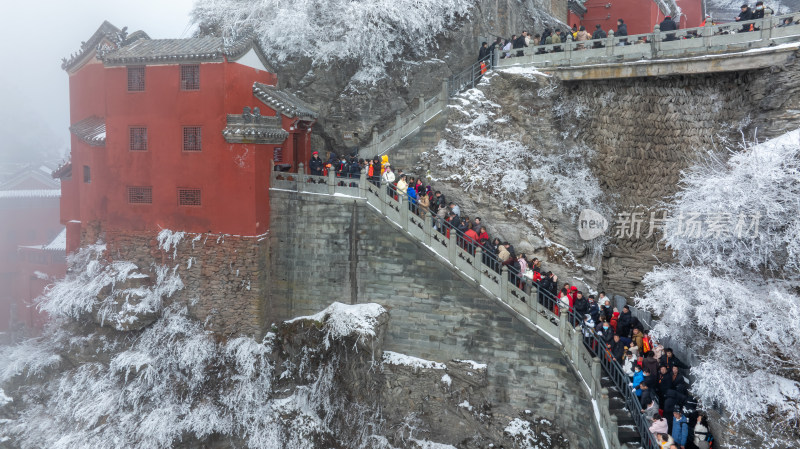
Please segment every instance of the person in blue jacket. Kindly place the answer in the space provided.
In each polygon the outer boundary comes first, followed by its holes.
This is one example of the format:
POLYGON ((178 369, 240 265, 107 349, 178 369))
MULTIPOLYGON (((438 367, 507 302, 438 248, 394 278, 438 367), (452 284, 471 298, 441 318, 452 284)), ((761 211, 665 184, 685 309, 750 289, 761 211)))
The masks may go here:
POLYGON ((679 410, 675 410, 673 414, 672 436, 675 443, 682 449, 684 449, 688 438, 688 420, 679 410))
POLYGON ((638 365, 634 365, 634 373, 632 383, 632 387, 634 388, 635 394, 639 397, 641 396, 642 392, 639 386, 644 379, 643 373, 641 369, 638 365))

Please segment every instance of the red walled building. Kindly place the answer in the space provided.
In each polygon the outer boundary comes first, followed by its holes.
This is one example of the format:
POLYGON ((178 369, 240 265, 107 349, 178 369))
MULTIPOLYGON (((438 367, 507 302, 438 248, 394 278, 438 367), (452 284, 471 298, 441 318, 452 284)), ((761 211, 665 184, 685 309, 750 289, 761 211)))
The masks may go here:
POLYGON ((65 248, 59 248, 59 239, 64 229, 59 222, 59 203, 61 194, 58 182, 50 176, 52 170, 45 166, 32 166, 23 169, 0 183, 0 332, 8 336, 15 334, 32 335, 40 330, 46 317, 36 310, 34 302, 51 280, 63 277, 66 271, 65 248))
MULTIPOLYGON (((573 0, 569 4, 568 22, 569 26, 576 24, 580 27, 582 24, 591 34, 595 29, 596 24, 600 24, 603 31, 617 30, 617 19, 622 18, 627 25, 629 35, 650 33, 654 31, 654 26, 662 21, 668 13, 661 10, 656 1, 650 0, 586 0, 582 5, 573 0)), ((680 19, 675 19, 681 29, 701 26, 704 19, 703 4, 702 0, 677 0, 676 2, 681 11, 680 19)))
POLYGON ((72 158, 54 174, 62 180, 61 222, 67 226, 67 250, 72 251, 79 246, 81 227, 97 222, 105 229, 140 231, 164 228, 192 232, 208 232, 238 235, 259 235, 267 231, 269 220, 269 175, 273 161, 296 167, 297 163, 310 159, 310 131, 317 115, 294 95, 275 89, 277 79, 256 40, 250 38, 226 44, 223 38, 151 39, 141 30, 130 35, 105 21, 77 53, 61 65, 69 75, 72 158))

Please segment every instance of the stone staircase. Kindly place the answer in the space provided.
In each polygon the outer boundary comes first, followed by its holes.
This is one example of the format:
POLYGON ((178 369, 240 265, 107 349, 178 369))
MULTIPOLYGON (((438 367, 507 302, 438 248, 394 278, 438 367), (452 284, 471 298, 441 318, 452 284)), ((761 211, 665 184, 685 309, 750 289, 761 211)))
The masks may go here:
POLYGON ((617 419, 618 428, 617 433, 621 447, 625 447, 633 449, 642 447, 642 441, 634 421, 626 407, 625 399, 616 385, 608 376, 602 376, 600 385, 608 391, 609 405, 609 410, 617 419))
MULTIPOLYGON (((521 284, 510 278, 506 266, 498 273, 485 264, 481 248, 466 248, 456 230, 443 234, 434 229, 430 219, 424 219, 411 212, 406 197, 387 193, 387 186, 377 186, 367 181, 365 172, 359 179, 350 179, 343 183, 332 173, 325 177, 274 172, 271 176, 271 188, 290 191, 350 197, 364 202, 384 219, 387 226, 395 232, 404 232, 445 262, 466 282, 472 284, 535 332, 550 340, 564 351, 579 377, 583 379, 589 395, 597 405, 595 415, 598 427, 604 432, 607 449, 642 448, 657 449, 647 429, 649 425, 638 410, 628 411, 638 407, 638 402, 630 392, 619 391, 617 385, 627 385, 627 377, 616 363, 592 354, 586 347, 581 329, 570 325, 575 319, 563 308, 555 315, 554 298, 540 295, 535 284, 521 284), (627 403, 634 403, 635 407, 628 407, 627 403)), ((432 132, 419 138, 434 139, 432 132)), ((600 347, 599 342, 592 336, 596 347, 600 347)))

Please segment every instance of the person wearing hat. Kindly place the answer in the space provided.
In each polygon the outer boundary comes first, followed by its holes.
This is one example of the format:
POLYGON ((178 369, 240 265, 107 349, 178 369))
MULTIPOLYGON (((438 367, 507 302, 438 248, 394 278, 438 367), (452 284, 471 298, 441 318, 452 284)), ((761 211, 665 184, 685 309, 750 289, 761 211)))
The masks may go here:
MULTIPOLYGON (((672 18, 668 15, 659 25, 660 31, 664 32, 669 31, 674 31, 678 29, 677 25, 672 18)), ((672 33, 666 35, 665 41, 669 41, 676 40, 676 33, 672 33)))
POLYGON ((311 175, 319 176, 323 176, 323 171, 324 165, 323 161, 320 159, 318 151, 313 151, 311 159, 310 159, 308 167, 311 175))

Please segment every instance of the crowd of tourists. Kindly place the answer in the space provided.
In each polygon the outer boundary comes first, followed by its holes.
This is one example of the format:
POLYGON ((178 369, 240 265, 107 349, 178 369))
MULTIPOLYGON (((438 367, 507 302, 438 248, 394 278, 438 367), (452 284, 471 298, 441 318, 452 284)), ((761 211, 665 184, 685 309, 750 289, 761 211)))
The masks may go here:
MULTIPOLYGON (((479 52, 478 61, 483 60, 496 52, 500 52, 499 59, 523 56, 527 47, 538 47, 535 54, 542 54, 550 52, 561 52, 565 49, 558 44, 566 43, 568 39, 578 42, 573 50, 583 50, 589 48, 601 48, 605 47, 604 39, 608 38, 608 32, 602 29, 601 24, 595 24, 594 29, 587 30, 585 26, 574 24, 570 30, 566 27, 559 29, 558 25, 547 25, 541 34, 537 33, 533 34, 523 30, 519 35, 513 35, 509 38, 497 37, 493 43, 483 42, 479 52)), ((762 1, 758 1, 752 9, 748 4, 741 5, 741 12, 733 19, 739 23, 763 18, 767 9, 762 1)), ((649 43, 647 36, 639 36, 634 40, 628 40, 628 27, 624 19, 618 18, 613 36, 621 38, 616 45, 628 45, 649 43)), ((668 14, 659 24, 660 31, 665 32, 679 30, 679 24, 668 14)), ((679 38, 684 39, 697 38, 701 37, 696 30, 692 30, 679 38)), ((744 24, 739 32, 757 31, 759 29, 753 24, 744 24)), ((777 26, 781 27, 799 23, 792 18, 786 18, 777 26)), ((674 34, 667 34, 664 39, 668 41, 680 39, 674 34)), ((705 26, 711 19, 711 15, 707 15, 700 26, 705 26)), ((721 31, 718 33, 727 33, 731 31, 721 31)))
POLYGON ((484 266, 500 274, 505 266, 511 283, 529 292, 535 286, 539 303, 558 315, 562 309, 567 311, 574 325, 580 326, 586 346, 593 354, 615 360, 630 379, 630 385, 643 407, 641 411, 651 424, 650 430, 663 449, 671 447, 708 449, 713 440, 706 425, 705 415, 694 413, 690 417, 683 414, 683 410, 689 403, 688 383, 685 376, 689 367, 675 356, 671 348, 665 348, 649 336, 644 324, 633 315, 627 304, 618 310, 604 292, 586 295, 575 285, 560 283, 557 274, 543 269, 541 260, 517 251, 512 244, 496 236, 492 237, 481 217, 471 217, 452 200, 448 200, 442 192, 434 189, 421 178, 392 167, 387 156, 366 159, 331 154, 327 161, 323 161, 315 150, 309 164, 310 175, 327 176, 333 171, 340 185, 357 182, 363 171, 371 184, 387 189, 387 195, 395 200, 405 199, 410 212, 431 223, 433 229, 449 239, 455 232, 457 245, 475 257, 480 249, 484 266))

